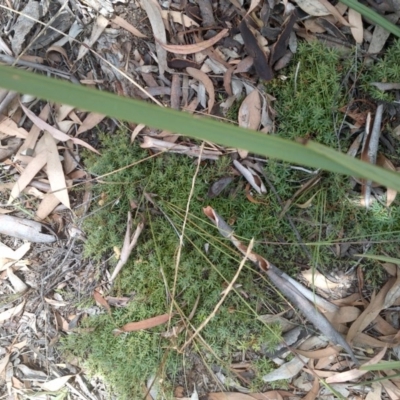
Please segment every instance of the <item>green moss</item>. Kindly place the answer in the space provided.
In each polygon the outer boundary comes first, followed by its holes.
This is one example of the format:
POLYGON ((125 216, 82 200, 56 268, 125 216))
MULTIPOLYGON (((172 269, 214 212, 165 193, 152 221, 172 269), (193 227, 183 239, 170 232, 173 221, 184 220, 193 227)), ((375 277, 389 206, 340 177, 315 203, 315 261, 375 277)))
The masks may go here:
POLYGON ((370 84, 374 82, 385 83, 398 83, 400 80, 400 67, 399 63, 400 51, 400 40, 395 40, 379 61, 367 66, 361 65, 362 71, 359 77, 362 89, 370 96, 375 99, 378 100, 390 102, 395 100, 392 92, 383 92, 370 84))
MULTIPOLYGON (((246 242, 255 237, 255 250, 294 277, 309 260, 297 242, 296 235, 286 218, 279 218, 282 206, 270 190, 265 196, 254 196, 260 203, 249 202, 244 191, 246 183, 238 175, 221 195, 213 199, 206 197, 210 185, 221 177, 232 174, 230 157, 225 156, 216 161, 202 161, 194 188, 175 288, 174 283, 176 258, 182 224, 197 162, 182 155, 166 154, 152 158, 136 144, 130 145, 128 133, 120 132, 112 136, 102 135, 102 156, 87 155, 86 163, 91 173, 98 176, 98 183, 94 187, 95 203, 83 226, 88 238, 84 254, 100 265, 103 259, 111 255, 115 246, 121 248, 125 233, 127 214, 133 203, 134 222, 145 221, 145 228, 133 253, 116 280, 112 291, 115 296, 133 296, 127 307, 114 309, 111 317, 106 314, 87 318, 83 324, 90 332, 66 336, 64 343, 65 351, 81 358, 90 372, 101 375, 121 399, 141 398, 143 382, 155 373, 164 382, 161 388, 168 399, 174 378, 181 373, 183 355, 176 352, 192 332, 184 330, 178 336, 169 339, 162 336, 166 326, 114 336, 113 330, 129 322, 138 321, 168 312, 170 308, 170 292, 175 291, 175 299, 187 317, 199 300, 191 323, 197 327, 208 317, 221 297, 221 293, 236 273, 241 257, 228 241, 221 238, 202 213, 203 207, 210 205, 234 228, 237 236, 246 242), (156 206, 145 200, 144 192, 151 194, 156 206)), ((356 242, 360 253, 365 241, 373 241, 375 252, 396 256, 399 250, 400 214, 398 203, 388 209, 377 202, 368 211, 354 204, 359 194, 352 191, 348 178, 334 174, 324 173, 320 182, 295 200, 288 212, 312 255, 311 263, 327 269, 348 269, 357 260, 335 257, 336 243, 343 241, 356 242), (304 203, 315 195, 308 208, 299 208, 296 204, 304 203)), ((284 81, 276 80, 269 84, 268 91, 276 97, 278 135, 289 138, 309 137, 336 148, 339 144, 334 127, 338 109, 349 101, 340 82, 344 71, 338 54, 319 45, 301 44, 294 63, 283 73, 289 78, 284 81), (296 78, 297 61, 301 66, 296 78)), ((271 303, 277 312, 286 309, 285 302, 251 266, 245 266, 234 287, 214 317, 201 332, 204 342, 198 340, 190 349, 208 363, 228 366, 234 353, 248 350, 257 355, 262 346, 272 347, 280 338, 279 327, 265 327, 256 316, 270 312, 271 303)), ((289 200, 303 183, 312 178, 309 173, 291 168, 288 164, 269 160, 265 167, 265 172, 284 201, 289 200)), ((372 285, 378 285, 384 277, 379 262, 372 260, 363 262, 366 280, 372 285)), ((255 364, 257 375, 252 384, 254 389, 263 387, 261 377, 273 367, 261 357, 255 364)), ((181 317, 175 313, 170 326, 178 326, 181 317)), ((342 137, 340 145, 346 149, 348 138, 342 137)), ((118 262, 112 257, 110 269, 118 262)))
MULTIPOLYGON (((126 227, 126 220, 131 200, 138 204, 135 220, 144 220, 146 225, 137 247, 115 282, 114 296, 136 293, 128 307, 113 310, 112 318, 106 315, 88 318, 83 326, 94 329, 89 334, 69 335, 64 342, 65 350, 86 360, 86 366, 91 372, 102 375, 123 399, 139 395, 144 378, 157 373, 163 360, 162 372, 171 376, 181 367, 179 354, 171 348, 184 344, 185 332, 173 340, 163 338, 159 333, 165 331, 165 326, 145 332, 135 332, 114 337, 112 331, 128 322, 138 321, 168 312, 170 307, 166 292, 172 292, 179 239, 175 231, 180 231, 196 165, 193 160, 179 155, 167 154, 141 163, 106 177, 97 177, 102 182, 94 187, 94 195, 102 201, 85 221, 84 229, 88 234, 86 256, 99 261, 105 256, 113 253, 113 246, 121 247, 126 227), (163 213, 144 201, 143 191, 150 193, 163 213)), ((223 157, 215 162, 206 162, 201 167, 194 191, 175 291, 176 300, 186 315, 190 314, 198 297, 199 301, 192 323, 196 327, 207 318, 217 304, 226 285, 233 278, 242 257, 227 242, 222 240, 202 214, 202 208, 210 204, 227 219, 232 218, 238 234, 248 239, 252 237, 262 238, 266 225, 260 217, 260 211, 268 220, 268 212, 263 205, 248 204, 244 194, 208 200, 206 196, 210 183, 229 172, 229 161, 223 157), (206 242, 210 245, 209 253, 203 252, 206 242)), ((270 330, 256 319, 256 305, 265 292, 265 284, 256 285, 254 281, 259 275, 245 267, 237 281, 241 291, 233 290, 202 332, 205 341, 211 347, 212 352, 200 344, 200 351, 209 358, 216 357, 227 364, 241 342, 245 342, 250 335, 259 340, 251 345, 260 346, 265 341, 269 344, 279 341, 279 329, 270 330)), ((90 156, 87 161, 90 171, 96 175, 103 175, 146 158, 147 154, 136 145, 130 147, 128 135, 122 132, 111 138, 103 135, 102 157, 90 156)), ((177 315, 171 322, 172 327, 180 321, 177 315)), ((243 183, 237 177, 234 184, 243 187, 243 183)), ((257 245, 261 253, 263 246, 257 245)))
POLYGON ((340 54, 336 51, 329 49, 318 43, 309 44, 301 43, 290 67, 283 71, 285 79, 277 79, 267 86, 267 91, 278 99, 274 104, 278 115, 278 134, 283 137, 293 139, 301 137, 306 137, 327 145, 337 148, 337 138, 334 128, 334 119, 337 119, 337 110, 345 104, 341 82, 342 74, 340 66, 340 54))

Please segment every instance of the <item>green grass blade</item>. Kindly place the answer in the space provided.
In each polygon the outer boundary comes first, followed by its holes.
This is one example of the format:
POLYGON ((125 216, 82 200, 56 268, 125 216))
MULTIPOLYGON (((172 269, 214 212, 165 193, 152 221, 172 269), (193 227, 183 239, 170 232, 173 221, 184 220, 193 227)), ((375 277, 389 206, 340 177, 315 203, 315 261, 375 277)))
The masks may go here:
POLYGON ((356 254, 353 256, 364 258, 377 260, 382 262, 386 262, 400 265, 400 259, 386 256, 379 255, 365 254, 366 255, 360 254, 356 254))
POLYGON ((9 67, 0 66, 0 87, 40 97, 48 100, 71 105, 91 111, 102 113, 111 117, 136 123, 142 123, 154 128, 167 130, 188 136, 209 141, 236 148, 246 149, 251 152, 293 163, 326 170, 338 173, 365 178, 396 190, 400 190, 400 176, 394 172, 385 170, 379 167, 368 164, 326 147, 309 141, 305 145, 273 136, 241 128, 205 117, 199 117, 167 108, 158 107, 143 101, 134 100, 105 92, 9 67))
POLYGON ((344 4, 358 12, 363 16, 368 19, 372 22, 382 27, 391 33, 395 35, 400 38, 400 27, 394 24, 389 21, 384 17, 373 10, 371 8, 360 3, 356 0, 339 0, 344 4))
POLYGON ((361 365, 360 370, 373 371, 375 371, 396 370, 400 368, 400 361, 382 361, 378 363, 373 365, 368 365, 362 366, 361 365))

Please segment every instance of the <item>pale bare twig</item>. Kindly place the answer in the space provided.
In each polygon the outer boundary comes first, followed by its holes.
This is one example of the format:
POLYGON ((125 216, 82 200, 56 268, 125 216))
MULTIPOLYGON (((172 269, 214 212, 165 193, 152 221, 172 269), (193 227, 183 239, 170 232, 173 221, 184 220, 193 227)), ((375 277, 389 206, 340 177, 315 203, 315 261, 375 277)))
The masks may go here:
MULTIPOLYGON (((180 260, 182 251, 183 243, 183 239, 189 213, 190 205, 191 200, 193 196, 195 184, 200 167, 201 162, 202 158, 202 154, 204 147, 204 142, 202 142, 200 149, 197 166, 192 181, 191 189, 189 194, 185 213, 184 220, 182 226, 182 231, 180 235, 179 242, 178 250, 176 259, 175 268, 174 279, 172 291, 172 299, 174 299, 176 290, 177 279, 180 260)), ((170 310, 170 314, 172 314, 173 302, 171 302, 170 310)), ((168 328, 169 331, 169 325, 168 328)), ((169 324, 170 326, 170 321, 169 324)))

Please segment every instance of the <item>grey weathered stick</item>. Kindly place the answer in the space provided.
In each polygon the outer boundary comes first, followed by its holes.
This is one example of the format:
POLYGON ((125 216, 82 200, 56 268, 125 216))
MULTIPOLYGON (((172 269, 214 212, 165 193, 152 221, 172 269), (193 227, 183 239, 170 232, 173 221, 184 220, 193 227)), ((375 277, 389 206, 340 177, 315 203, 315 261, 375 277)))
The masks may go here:
POLYGON ((235 237, 233 230, 211 207, 207 207, 203 211, 216 226, 223 237, 227 238, 258 267, 267 275, 281 293, 286 297, 298 308, 302 311, 307 319, 330 340, 335 344, 342 346, 349 354, 355 364, 359 364, 350 346, 341 335, 337 332, 326 318, 318 311, 314 305, 301 294, 295 286, 286 279, 289 277, 263 257, 253 252, 248 253, 248 248, 235 237))
POLYGON ((29 242, 42 243, 50 243, 54 242, 58 239, 53 235, 42 233, 43 224, 38 222, 26 219, 5 215, 0 215, 0 234, 8 235, 24 240, 28 240, 29 242))
POLYGON ((123 247, 121 251, 120 259, 117 264, 110 279, 110 283, 114 280, 122 268, 126 263, 133 249, 136 245, 139 237, 143 229, 144 225, 143 222, 139 223, 134 234, 131 240, 130 236, 131 222, 131 214, 132 213, 128 212, 127 227, 123 247))
POLYGON ((271 263, 270 269, 265 272, 270 279, 286 298, 288 298, 295 306, 301 310, 307 319, 309 321, 318 329, 331 341, 335 344, 338 344, 346 350, 355 364, 360 365, 351 348, 344 338, 336 331, 328 320, 316 309, 314 305, 307 300, 293 285, 284 279, 282 277, 283 272, 273 265, 271 263))

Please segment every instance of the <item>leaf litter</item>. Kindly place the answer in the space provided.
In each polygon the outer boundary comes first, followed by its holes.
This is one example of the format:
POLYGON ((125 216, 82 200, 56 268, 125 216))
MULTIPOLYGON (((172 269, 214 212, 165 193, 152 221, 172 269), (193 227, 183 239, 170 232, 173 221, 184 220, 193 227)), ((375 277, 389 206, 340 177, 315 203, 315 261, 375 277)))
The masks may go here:
MULTIPOLYGON (((98 61, 108 84, 104 87, 125 96, 154 98, 151 93, 160 93, 158 104, 170 102, 174 92, 174 108, 183 109, 192 104, 191 112, 218 116, 220 105, 216 95, 223 90, 230 96, 230 105, 246 92, 238 113, 237 122, 239 126, 274 134, 274 110, 258 83, 271 81, 277 71, 287 64, 296 51, 295 39, 320 40, 322 33, 326 42, 341 48, 352 40, 359 44, 369 43, 369 54, 381 51, 388 39, 388 34, 378 26, 372 27, 373 32, 370 38, 366 38, 365 24, 369 24, 358 12, 320 0, 284 1, 285 14, 272 2, 253 0, 244 4, 234 1, 229 11, 234 17, 222 24, 212 13, 221 11, 206 0, 200 2, 200 12, 193 7, 173 4, 174 9, 166 10, 165 5, 154 0, 141 2, 137 9, 148 17, 150 24, 138 26, 116 14, 112 2, 92 0, 84 8, 79 4, 75 31, 71 21, 61 29, 70 33, 63 42, 57 42, 59 35, 41 37, 30 35, 39 18, 36 2, 29 1, 13 21, 14 36, 11 41, 3 41, 2 47, 7 54, 17 56, 32 49, 45 48, 45 56, 20 55, 35 68, 47 63, 61 70, 63 61, 70 67, 92 54, 104 57, 108 64, 98 61), (75 55, 64 48, 65 44, 72 43, 83 25, 90 21, 90 30, 75 55), (170 90, 169 73, 179 74, 190 87, 185 99, 183 91, 170 90), (116 38, 121 30, 143 40, 130 57, 130 44, 116 38), (141 85, 140 91, 125 81, 124 74, 141 85), (304 20, 299 17, 300 9, 309 16, 304 20), (241 33, 231 34, 232 27, 241 33)), ((16 102, 17 95, 9 92, 0 106, 3 115, 0 126, 2 144, 7 143, 0 159, 7 166, 14 155, 18 163, 8 205, 15 205, 24 195, 41 200, 36 209, 36 219, 56 222, 59 210, 71 208, 70 187, 80 167, 78 150, 81 145, 97 153, 97 143, 90 144, 90 134, 100 123, 108 123, 103 115, 76 110, 72 107, 42 103, 40 108, 16 102), (20 122, 26 117, 33 123, 30 127, 20 122)), ((390 348, 398 346, 399 337, 387 327, 394 327, 381 316, 382 311, 398 304, 399 291, 398 269, 394 276, 369 302, 360 296, 358 300, 325 314, 335 333, 324 332, 325 336, 341 344, 355 360, 353 351, 337 332, 347 335, 347 342, 384 349, 368 362, 378 362, 390 348), (373 337, 363 332, 372 323, 382 330, 381 337, 373 337)), ((339 356, 329 345, 324 349, 313 349, 314 357, 321 360, 319 368, 298 355, 289 363, 284 363, 270 375, 263 376, 265 381, 307 376, 304 371, 314 372, 315 376, 329 376, 325 382, 344 382, 361 377, 361 373, 353 364, 348 371, 330 375, 339 356)), ((170 142, 149 135, 145 126, 133 128, 132 141, 140 141, 142 147, 161 152, 169 151, 215 161, 228 150, 213 146, 202 150, 194 143, 185 142, 176 137, 170 142)), ((377 151, 382 129, 382 107, 377 108, 372 129, 365 128, 363 148, 355 147, 354 156, 361 152, 360 159, 396 171, 394 162, 377 151)), ((43 233, 44 226, 20 216, 2 220, 1 234, 28 241, 20 249, 30 242, 55 240, 54 232, 43 233)), ((29 262, 23 259, 25 250, 14 251, 3 245, 1 257, 6 279, 16 294, 26 292, 31 287, 14 272, 28 269, 29 262)), ((246 163, 234 160, 233 164, 260 196, 268 192, 260 175, 246 163)), ((306 278, 308 285, 313 286, 326 301, 330 301, 329 293, 338 285, 312 271, 306 278)), ((273 391, 263 393, 243 394, 230 392, 209 394, 208 398, 282 398, 289 393, 273 391)), ((36 387, 46 391, 59 391, 76 376, 73 370, 61 377, 56 374, 44 384, 38 382, 36 387)), ((150 328, 169 321, 171 315, 165 314, 120 329, 125 331, 150 328)), ((134 247, 135 238, 130 242, 130 218, 119 267, 108 278, 113 281, 134 247)), ((373 207, 374 182, 360 182, 362 195, 360 204, 368 208, 373 207)), ((0 312, 1 321, 13 320, 24 312, 25 303, 21 302, 0 312)), ((94 69, 87 69, 74 78, 78 84, 93 84, 101 82, 94 69)), ((391 398, 395 398, 396 384, 388 379, 381 384, 391 398)), ((380 90, 398 90, 399 83, 376 82, 380 90)), ((386 187, 386 206, 390 207, 396 199, 396 192, 386 187)), ((110 313, 110 307, 103 296, 95 289, 95 300, 110 313)), ((232 180, 228 179, 217 188, 210 188, 211 196, 218 196, 232 180)), ((50 306, 63 307, 66 303, 56 296, 46 301, 50 306)), ((316 398, 320 386, 316 379, 306 398, 316 398)), ((251 255, 256 263, 266 266, 270 263, 255 253, 251 255)), ((8 369, 10 352, 0 361, 2 370, 8 369)), ((372 393, 381 393, 376 384, 365 398, 370 399, 372 393)), ((250 155, 237 148, 238 153, 244 161, 250 155)), ((280 217, 284 217, 293 199, 288 201, 280 217)), ((302 187, 308 188, 319 182, 312 179, 302 187)), ((47 18, 51 18, 47 6, 42 10, 47 18)), ((398 16, 392 14, 387 17, 396 23, 398 16)), ((233 243, 241 248, 242 244, 232 236, 233 243)), ((273 278, 278 286, 287 282, 273 278)), ((22 368, 26 376, 36 373, 22 368)), ((18 387, 16 379, 7 388, 18 387)), ((308 352, 299 346, 297 354, 308 352)), ((316 298, 315 292, 308 299, 313 302, 316 298)), ((388 5, 388 12, 399 11, 388 5)), ((57 12, 69 10, 69 4, 57 12)), ((217 215, 208 210, 208 216, 217 215)), ((295 196, 302 196, 301 189, 295 196)))

